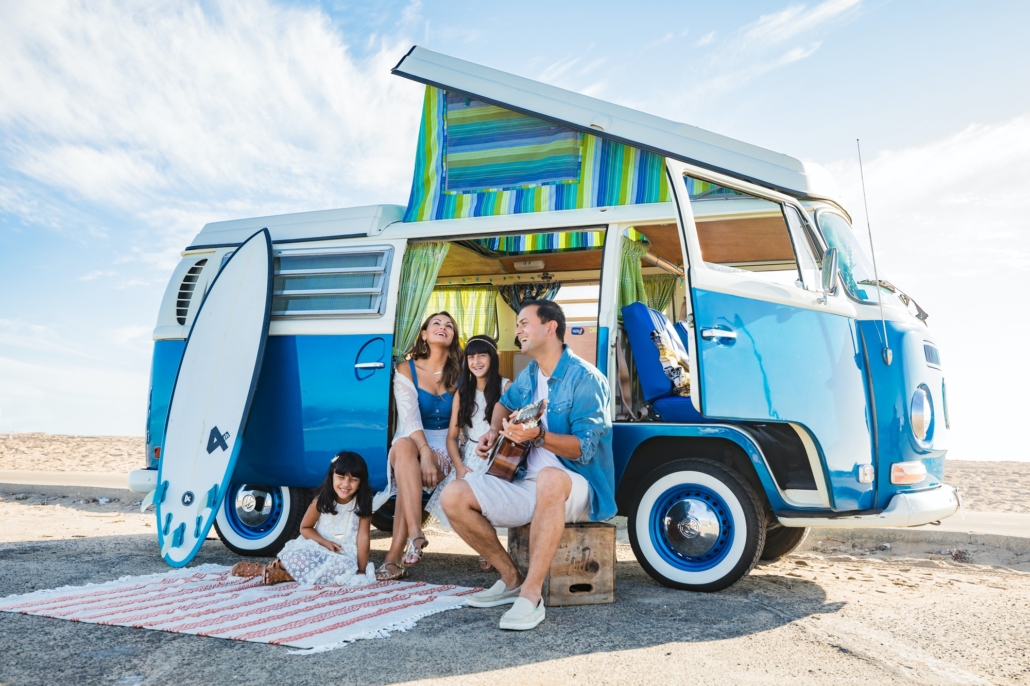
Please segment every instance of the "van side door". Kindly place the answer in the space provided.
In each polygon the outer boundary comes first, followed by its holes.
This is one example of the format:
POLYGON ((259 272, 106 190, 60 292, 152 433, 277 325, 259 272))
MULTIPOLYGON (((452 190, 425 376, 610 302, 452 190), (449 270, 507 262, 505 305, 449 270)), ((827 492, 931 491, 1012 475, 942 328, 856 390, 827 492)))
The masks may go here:
POLYGON ((690 293, 693 313, 692 329, 702 412, 706 417, 735 421, 792 423, 807 447, 822 503, 838 511, 872 508, 875 494, 868 467, 874 463, 870 416, 862 349, 856 334, 853 308, 845 297, 821 293, 817 238, 796 201, 787 196, 669 159, 666 163, 688 252, 690 293))

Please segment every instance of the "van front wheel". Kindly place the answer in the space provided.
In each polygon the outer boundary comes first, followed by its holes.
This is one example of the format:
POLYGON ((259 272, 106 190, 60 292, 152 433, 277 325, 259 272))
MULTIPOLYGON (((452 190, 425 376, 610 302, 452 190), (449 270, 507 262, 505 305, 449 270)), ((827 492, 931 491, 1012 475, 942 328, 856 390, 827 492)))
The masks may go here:
POLYGON ((310 500, 310 492, 306 489, 238 483, 231 483, 215 518, 215 528, 218 536, 229 549, 240 555, 260 557, 268 557, 276 555, 288 541, 298 536, 301 521, 310 500))
POLYGON ((712 460, 691 458, 673 461, 651 472, 640 484, 631 503, 628 530, 631 545, 639 564, 659 583, 676 589, 709 592, 725 589, 747 574, 756 565, 765 542, 765 522, 760 501, 748 483, 732 469, 712 460))
POLYGON ((790 554, 804 542, 809 532, 809 528, 800 528, 777 526, 778 527, 767 530, 765 542, 760 558, 763 563, 771 562, 790 554))

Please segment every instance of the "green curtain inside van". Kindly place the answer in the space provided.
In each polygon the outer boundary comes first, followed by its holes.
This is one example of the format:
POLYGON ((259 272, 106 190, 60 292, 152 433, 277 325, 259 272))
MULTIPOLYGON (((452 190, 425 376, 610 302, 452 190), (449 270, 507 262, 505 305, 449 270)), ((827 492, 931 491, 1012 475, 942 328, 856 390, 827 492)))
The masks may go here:
POLYGON ((396 361, 402 360, 418 335, 426 308, 436 283, 439 270, 449 250, 450 244, 440 241, 411 243, 406 248, 402 263, 395 329, 393 355, 396 361))

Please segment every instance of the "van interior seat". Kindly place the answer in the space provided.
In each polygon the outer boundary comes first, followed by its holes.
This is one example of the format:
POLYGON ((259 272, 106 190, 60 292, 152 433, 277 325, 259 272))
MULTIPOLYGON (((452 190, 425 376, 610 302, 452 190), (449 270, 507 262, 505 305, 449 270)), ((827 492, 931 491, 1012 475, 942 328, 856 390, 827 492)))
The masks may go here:
POLYGON ((694 408, 691 398, 674 394, 674 385, 665 372, 656 346, 652 339, 652 332, 664 332, 679 357, 690 360, 684 342, 688 340, 686 328, 678 325, 674 328, 663 314, 648 307, 644 303, 636 302, 622 307, 624 327, 628 337, 644 400, 650 404, 655 413, 662 421, 689 423, 705 423, 713 421, 705 418, 694 408))

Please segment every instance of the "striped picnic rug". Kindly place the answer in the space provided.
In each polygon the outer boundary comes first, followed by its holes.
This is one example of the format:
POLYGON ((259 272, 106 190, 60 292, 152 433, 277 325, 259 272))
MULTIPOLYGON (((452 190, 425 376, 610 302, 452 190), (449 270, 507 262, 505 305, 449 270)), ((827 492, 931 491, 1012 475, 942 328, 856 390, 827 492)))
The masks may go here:
POLYGON ((316 652, 341 647, 355 640, 388 637, 391 632, 409 630, 422 617, 465 606, 465 596, 480 589, 405 581, 387 581, 361 587, 312 586, 289 583, 263 587, 260 577, 244 578, 230 576, 228 566, 204 565, 161 574, 125 577, 106 583, 39 591, 0 599, 0 611, 50 617, 89 623, 130 627, 290 646, 301 650, 295 652, 316 652))

